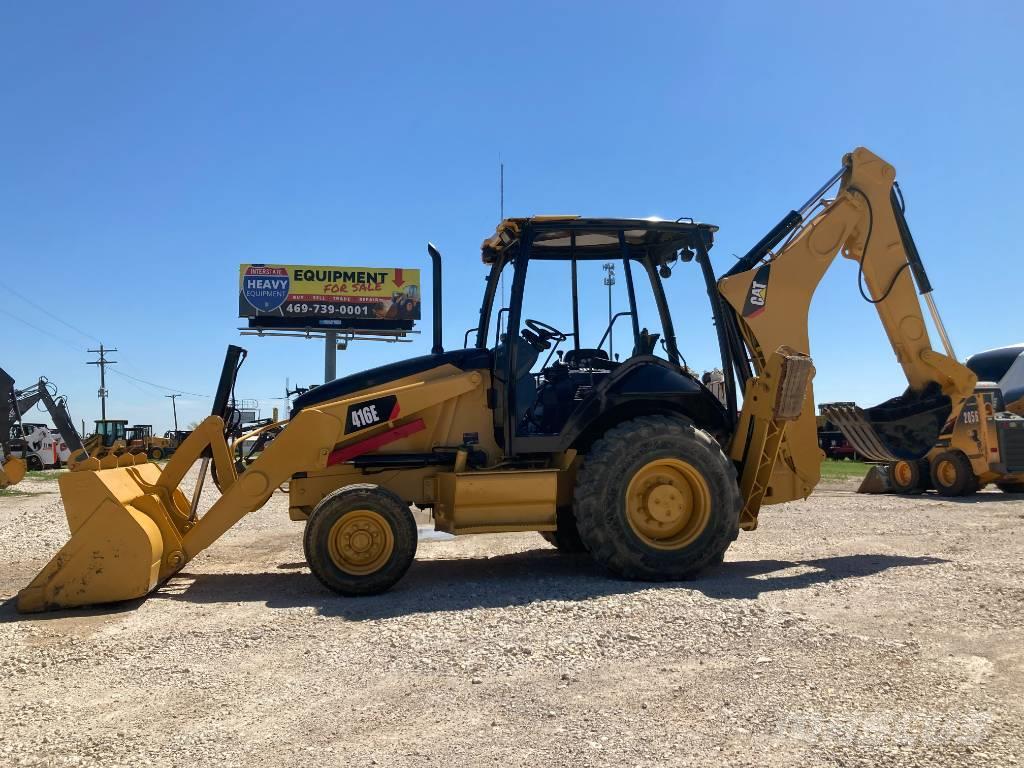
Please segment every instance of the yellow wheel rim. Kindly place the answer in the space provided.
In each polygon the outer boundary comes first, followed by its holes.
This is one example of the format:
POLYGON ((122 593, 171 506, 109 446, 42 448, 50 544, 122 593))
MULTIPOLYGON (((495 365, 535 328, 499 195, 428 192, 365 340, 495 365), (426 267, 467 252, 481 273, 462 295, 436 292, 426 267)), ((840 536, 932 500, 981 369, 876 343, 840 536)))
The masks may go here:
POLYGON ((153 452, 153 459, 155 460, 159 460, 163 458, 163 454, 162 450, 158 449, 154 449, 153 452))
POLYGON ((691 544, 707 526, 711 511, 711 496, 707 483, 701 473, 688 462, 672 458, 655 459, 644 466, 634 475, 627 488, 626 499, 627 520, 634 533, 651 547, 666 550, 679 550, 691 544))
POLYGON ((905 461, 898 461, 894 468, 894 475, 898 484, 903 487, 907 487, 911 485, 913 481, 913 470, 909 463, 905 461))
POLYGON ((359 576, 374 573, 384 566, 390 558, 394 549, 394 537, 391 528, 383 516, 371 510, 354 510, 344 515, 332 526, 328 538, 328 547, 330 558, 337 567, 348 574, 359 576))
POLYGON ((951 460, 941 460, 936 469, 936 473, 939 480, 946 486, 951 486, 955 484, 957 480, 957 469, 951 460))

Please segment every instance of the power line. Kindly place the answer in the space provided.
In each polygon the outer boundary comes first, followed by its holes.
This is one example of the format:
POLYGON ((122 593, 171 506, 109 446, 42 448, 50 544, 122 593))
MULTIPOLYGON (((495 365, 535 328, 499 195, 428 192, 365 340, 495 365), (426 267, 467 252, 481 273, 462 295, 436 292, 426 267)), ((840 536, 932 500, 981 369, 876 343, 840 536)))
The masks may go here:
POLYGON ((77 351, 80 351, 80 347, 64 338, 33 324, 16 314, 2 308, 0 308, 0 312, 10 317, 28 327, 53 339, 77 351))
MULTIPOLYGON (((0 307, 0 312, 31 329, 48 337, 76 351, 80 351, 80 347, 73 342, 24 319, 22 316, 0 307)), ((1 280, 0 285, 17 297, 46 314, 53 319, 84 337, 96 340, 102 346, 102 342, 96 337, 68 323, 55 315, 50 311, 24 296, 1 280)), ((180 392, 194 397, 209 398, 211 395, 191 392, 154 383, 119 370, 110 369, 111 373, 169 392, 180 392)), ((116 349, 104 348, 104 352, 118 351, 116 349)), ((100 350, 86 350, 99 355, 100 350)), ((87 364, 100 364, 99 360, 87 364)), ((102 368, 106 366, 101 366, 101 379, 105 378, 102 374, 102 368)), ((113 361, 106 361, 107 366, 113 361)), ((101 382, 101 390, 105 388, 101 382)))
POLYGON ((149 381, 126 373, 120 370, 112 370, 111 372, 123 377, 139 382, 158 389, 174 393, 179 393, 196 397, 207 398, 211 397, 210 395, 191 392, 178 388, 174 388, 154 383, 149 381))
POLYGON ((39 304, 20 293, 4 281, 0 281, 0 285, 15 296, 31 306, 42 312, 63 325, 84 337, 88 338, 100 343, 100 339, 80 329, 64 320, 49 309, 39 304))

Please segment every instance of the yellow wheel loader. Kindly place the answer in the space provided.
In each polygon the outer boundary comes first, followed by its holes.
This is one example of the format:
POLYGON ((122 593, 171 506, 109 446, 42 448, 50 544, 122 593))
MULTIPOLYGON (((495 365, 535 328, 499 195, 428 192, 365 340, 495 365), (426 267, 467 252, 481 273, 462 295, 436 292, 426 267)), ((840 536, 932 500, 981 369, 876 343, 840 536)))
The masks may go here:
POLYGON ((17 599, 22 612, 142 598, 287 484, 291 519, 304 522, 304 554, 315 577, 344 596, 378 593, 398 582, 413 561, 417 539, 410 503, 431 509, 436 529, 454 534, 538 531, 568 549, 581 548, 614 575, 647 580, 684 579, 719 561, 740 530, 755 530, 761 507, 807 497, 817 484, 822 453, 817 446, 807 314, 816 286, 838 253, 857 262, 861 292, 876 308, 909 383, 905 393, 870 410, 852 409, 832 417, 857 428, 879 460, 918 459, 930 449, 948 418, 974 390, 975 374, 952 358, 932 348, 915 288, 915 280, 942 332, 925 273, 898 201, 894 168, 863 148, 844 157, 841 169, 802 207, 792 212, 719 280, 708 257, 717 227, 695 222, 541 216, 503 220, 481 248, 488 274, 473 347, 446 351, 442 347, 441 255, 432 245, 434 310, 432 353, 329 382, 297 397, 285 428, 240 475, 226 435, 232 387, 245 352, 230 346, 210 416, 187 438, 162 470, 151 464, 67 473, 59 480, 72 537, 17 599), (677 336, 664 284, 673 272, 688 270, 708 294, 723 375, 724 402, 693 374, 683 358, 689 338, 677 336), (594 313, 581 317, 579 274, 608 262, 619 263, 630 307, 611 318, 603 336, 584 327, 594 313), (610 355, 612 324, 625 321, 633 350, 621 360, 610 355), (221 496, 200 516, 199 495, 208 472, 221 496), (179 484, 198 461, 200 481, 188 496, 179 484), (507 274, 512 291, 505 307, 500 286, 507 274))
POLYGON ((166 436, 162 437, 154 434, 152 425, 141 425, 137 424, 126 429, 125 433, 126 451, 135 454, 144 453, 149 460, 157 461, 167 458, 174 450, 174 442, 166 436))

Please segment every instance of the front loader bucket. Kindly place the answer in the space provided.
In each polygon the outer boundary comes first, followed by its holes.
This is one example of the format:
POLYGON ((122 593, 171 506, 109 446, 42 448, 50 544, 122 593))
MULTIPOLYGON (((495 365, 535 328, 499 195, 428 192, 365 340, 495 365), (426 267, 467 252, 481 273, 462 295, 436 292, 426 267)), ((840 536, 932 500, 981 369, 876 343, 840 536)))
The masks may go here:
POLYGON ((877 461, 917 460, 923 457, 935 444, 952 411, 952 402, 935 384, 920 393, 909 390, 902 395, 866 410, 851 403, 824 404, 820 406, 821 413, 841 430, 856 452, 866 458, 877 461))
POLYGON ((155 464, 140 464, 93 471, 70 472, 60 477, 59 484, 72 537, 18 596, 17 607, 22 613, 122 601, 145 596, 180 565, 179 540, 162 520, 168 505, 188 509, 180 491, 174 491, 170 498, 155 487, 161 471, 155 464))

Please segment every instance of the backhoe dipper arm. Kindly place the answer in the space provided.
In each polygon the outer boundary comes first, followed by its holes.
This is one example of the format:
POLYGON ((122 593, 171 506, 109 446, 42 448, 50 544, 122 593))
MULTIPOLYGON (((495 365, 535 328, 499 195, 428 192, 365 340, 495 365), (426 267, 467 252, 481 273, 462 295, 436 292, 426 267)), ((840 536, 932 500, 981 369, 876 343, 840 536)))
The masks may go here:
POLYGON ((70 417, 63 398, 55 401, 45 386, 41 386, 40 398, 62 438, 73 454, 84 453, 84 448, 82 440, 70 417))
MULTIPOLYGON (((950 411, 973 391, 975 376, 954 359, 930 294, 931 288, 906 224, 895 186, 895 168, 866 149, 859 148, 844 157, 842 170, 799 212, 791 212, 750 255, 719 281, 719 291, 733 314, 756 374, 748 382, 739 426, 730 448, 731 457, 747 469, 765 457, 750 454, 760 449, 750 443, 755 404, 750 397, 758 383, 764 390, 770 358, 782 347, 809 356, 808 315, 811 299, 822 277, 838 253, 859 263, 860 294, 874 305, 910 387, 903 395, 874 408, 846 414, 873 446, 864 452, 879 460, 918 457, 930 448, 950 411), (914 278, 928 302, 947 349, 947 355, 933 350, 914 288, 914 278), (838 178, 842 181, 833 201, 821 199, 838 178), (773 257, 767 251, 788 235, 787 241, 773 257)), ((813 394, 809 382, 800 416, 788 421, 763 492, 763 504, 777 503, 807 496, 818 482, 822 455, 817 442, 813 394)), ((755 526, 758 502, 750 512, 755 526)))
POLYGON ((55 400, 50 393, 47 380, 42 378, 35 384, 24 390, 14 390, 14 379, 0 368, 0 433, 2 441, 7 442, 12 426, 35 405, 41 402, 50 416, 58 432, 73 454, 78 454, 84 451, 81 438, 70 417, 63 398, 55 400))

